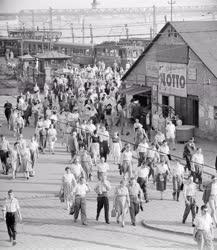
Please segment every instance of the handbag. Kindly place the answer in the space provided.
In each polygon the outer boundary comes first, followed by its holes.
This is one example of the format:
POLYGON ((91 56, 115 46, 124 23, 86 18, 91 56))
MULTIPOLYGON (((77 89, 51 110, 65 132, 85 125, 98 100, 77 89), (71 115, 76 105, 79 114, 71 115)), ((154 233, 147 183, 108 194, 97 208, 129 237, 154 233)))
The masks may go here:
POLYGON ((74 203, 73 203, 70 208, 69 214, 72 215, 75 213, 75 207, 74 203))
POLYGON ((114 207, 111 211, 111 217, 116 217, 116 211, 114 207))
POLYGON ((59 193, 59 196, 60 202, 64 202, 64 193, 62 189, 61 189, 59 193))

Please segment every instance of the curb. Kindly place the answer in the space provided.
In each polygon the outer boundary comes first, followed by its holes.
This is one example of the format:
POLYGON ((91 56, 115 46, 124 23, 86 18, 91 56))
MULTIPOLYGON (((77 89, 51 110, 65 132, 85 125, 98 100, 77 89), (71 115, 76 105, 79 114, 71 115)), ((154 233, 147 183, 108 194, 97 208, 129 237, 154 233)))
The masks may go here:
MULTIPOLYGON (((58 197, 58 195, 57 194, 53 194, 51 195, 33 195, 29 197, 17 197, 19 201, 20 200, 24 200, 39 199, 50 198, 54 197, 58 197)), ((6 199, 1 197, 0 200, 0 201, 4 201, 6 199)))
MULTIPOLYGON (((141 224, 146 228, 157 231, 166 233, 170 233, 178 235, 187 236, 193 237, 193 234, 180 231, 174 231, 169 229, 161 228, 153 226, 150 225, 145 222, 145 220, 142 220, 141 224)), ((217 238, 214 238, 214 242, 217 242, 217 238)))

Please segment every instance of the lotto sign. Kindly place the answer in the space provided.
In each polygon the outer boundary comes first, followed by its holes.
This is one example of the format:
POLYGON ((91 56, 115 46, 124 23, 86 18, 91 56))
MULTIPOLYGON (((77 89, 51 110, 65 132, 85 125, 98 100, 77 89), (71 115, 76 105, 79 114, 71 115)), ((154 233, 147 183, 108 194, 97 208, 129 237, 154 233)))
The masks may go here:
POLYGON ((187 97, 186 78, 186 65, 182 64, 160 63, 162 62, 159 63, 159 89, 160 93, 169 95, 173 95, 183 97, 187 97))

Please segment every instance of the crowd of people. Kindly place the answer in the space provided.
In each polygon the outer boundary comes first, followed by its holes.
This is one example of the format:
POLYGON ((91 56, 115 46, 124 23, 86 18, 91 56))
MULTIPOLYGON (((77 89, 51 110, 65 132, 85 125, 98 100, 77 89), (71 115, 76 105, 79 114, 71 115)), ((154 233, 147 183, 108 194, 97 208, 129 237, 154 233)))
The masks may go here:
MULTIPOLYGON (((57 76, 53 79, 52 85, 45 84, 41 91, 36 83, 32 94, 28 92, 17 97, 16 105, 6 102, 4 108, 9 129, 14 133, 15 141, 13 145, 1 134, 0 156, 4 174, 9 174, 11 168, 12 178, 15 179, 18 172, 22 172, 27 180, 36 174, 36 164, 39 153, 46 153, 55 154, 55 146, 58 134, 60 142, 70 154, 71 158, 63 176, 60 192, 60 200, 65 202, 69 213, 74 215, 74 222, 76 222, 81 211, 81 220, 83 225, 87 225, 86 204, 86 196, 90 189, 89 184, 95 177, 98 181, 94 189, 97 195, 97 205, 96 220, 99 219, 101 209, 104 207, 105 213, 105 222, 109 225, 109 197, 111 190, 111 184, 108 177, 111 161, 116 165, 120 175, 120 183, 115 189, 111 216, 116 216, 116 221, 124 228, 127 211, 129 211, 132 226, 136 226, 136 215, 143 209, 142 202, 150 202, 149 188, 148 184, 152 181, 160 193, 161 200, 167 187, 167 181, 171 179, 173 186, 172 199, 179 202, 180 192, 183 190, 186 205, 182 222, 185 223, 190 211, 192 212, 192 225, 203 232, 197 238, 198 242, 202 240, 209 245, 212 232, 204 233, 202 227, 206 228, 206 220, 195 220, 197 210, 196 199, 197 187, 204 192, 204 203, 210 205, 212 218, 216 227, 217 223, 216 213, 217 205, 217 177, 213 177, 208 186, 203 187, 203 176, 204 160, 202 149, 195 146, 194 138, 185 144, 183 153, 184 165, 182 159, 172 157, 170 150, 176 150, 175 138, 176 134, 176 126, 181 125, 181 121, 177 116, 175 120, 163 117, 156 112, 152 115, 147 111, 145 122, 140 121, 140 112, 141 108, 138 101, 133 99, 128 105, 125 97, 121 92, 121 73, 109 67, 105 68, 102 65, 77 69, 72 67, 70 77, 65 75, 57 76), (28 126, 34 126, 34 132, 30 142, 23 138, 23 130, 28 126), (123 140, 123 136, 132 138, 131 143, 123 140), (94 177, 94 169, 98 175, 94 177), (136 165, 134 158, 138 159, 136 165)), ((207 209, 203 206, 202 211, 207 209)), ((13 234, 9 233, 10 239, 13 234)))

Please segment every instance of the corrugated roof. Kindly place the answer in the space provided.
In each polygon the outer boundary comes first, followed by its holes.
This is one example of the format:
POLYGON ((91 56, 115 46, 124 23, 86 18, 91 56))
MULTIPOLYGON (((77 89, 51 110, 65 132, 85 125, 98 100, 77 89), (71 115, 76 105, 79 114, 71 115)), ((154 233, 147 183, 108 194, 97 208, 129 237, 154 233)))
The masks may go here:
POLYGON ((60 53, 56 51, 48 51, 40 54, 38 54, 34 57, 41 59, 66 59, 71 58, 70 56, 60 53))
POLYGON ((126 78, 137 64, 140 62, 147 52, 161 35, 164 31, 168 25, 171 25, 179 34, 188 45, 201 60, 212 73, 217 77, 217 21, 184 21, 180 22, 169 22, 164 26, 153 40, 131 67, 125 74, 122 78, 124 81, 126 78))

